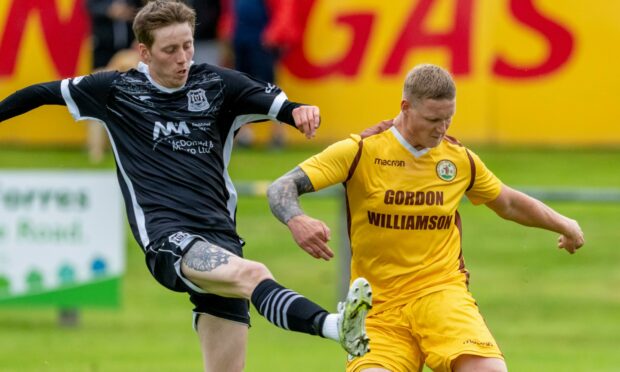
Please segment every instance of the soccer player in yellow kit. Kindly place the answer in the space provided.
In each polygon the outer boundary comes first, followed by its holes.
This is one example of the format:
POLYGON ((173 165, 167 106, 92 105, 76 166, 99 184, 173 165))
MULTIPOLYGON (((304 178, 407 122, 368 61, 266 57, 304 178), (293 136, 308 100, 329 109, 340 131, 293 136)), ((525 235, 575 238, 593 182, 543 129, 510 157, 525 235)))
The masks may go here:
POLYGON ((503 184, 484 164, 477 155, 446 134, 455 111, 456 91, 454 81, 447 71, 435 65, 419 65, 410 72, 405 81, 400 112, 393 121, 380 124, 370 136, 356 135, 332 145, 322 152, 307 160, 272 184, 268 191, 270 206, 275 216, 289 227, 296 242, 315 258, 331 259, 333 253, 328 246, 329 229, 323 222, 305 215, 298 202, 299 195, 339 183, 345 185, 348 222, 352 256, 351 275, 365 277, 373 288, 373 306, 366 321, 371 351, 361 358, 350 358, 346 371, 399 372, 421 371, 425 363, 435 371, 507 371, 501 351, 487 327, 467 286, 468 276, 461 252, 461 220, 457 209, 464 194, 474 204, 485 204, 501 217, 524 225, 542 228, 559 233, 558 246, 572 254, 584 244, 583 234, 577 222, 559 214, 541 202, 503 184))

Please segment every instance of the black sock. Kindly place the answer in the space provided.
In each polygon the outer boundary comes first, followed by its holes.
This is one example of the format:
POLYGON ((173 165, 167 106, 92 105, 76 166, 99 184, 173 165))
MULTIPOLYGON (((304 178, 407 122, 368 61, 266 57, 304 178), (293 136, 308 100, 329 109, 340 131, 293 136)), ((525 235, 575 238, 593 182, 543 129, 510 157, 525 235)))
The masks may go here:
POLYGON ((292 290, 283 287, 273 280, 267 279, 258 284, 252 294, 251 301, 259 313, 276 326, 293 331, 301 332, 313 335, 322 335, 321 331, 325 318, 329 313, 323 308, 292 290))

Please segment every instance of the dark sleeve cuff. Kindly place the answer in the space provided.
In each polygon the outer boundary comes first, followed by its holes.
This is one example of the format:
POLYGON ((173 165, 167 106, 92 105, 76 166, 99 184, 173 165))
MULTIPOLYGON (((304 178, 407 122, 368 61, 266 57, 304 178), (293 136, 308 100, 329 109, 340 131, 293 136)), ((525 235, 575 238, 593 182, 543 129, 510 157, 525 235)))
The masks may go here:
POLYGON ((277 116, 277 120, 284 123, 289 125, 295 127, 294 118, 293 120, 292 111, 296 108, 302 106, 303 104, 290 101, 287 100, 282 106, 277 116))

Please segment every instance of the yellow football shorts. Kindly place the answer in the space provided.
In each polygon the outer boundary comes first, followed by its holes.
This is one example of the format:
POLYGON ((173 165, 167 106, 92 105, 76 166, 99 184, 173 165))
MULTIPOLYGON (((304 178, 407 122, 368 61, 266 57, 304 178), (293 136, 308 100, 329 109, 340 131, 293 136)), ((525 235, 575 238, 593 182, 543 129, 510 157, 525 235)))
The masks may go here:
POLYGON ((370 314, 366 321, 367 332, 370 339, 370 352, 361 357, 350 360, 347 364, 347 372, 357 372, 368 368, 379 367, 395 372, 408 372, 421 371, 425 363, 435 371, 451 371, 451 364, 458 356, 466 354, 503 359, 503 355, 487 327, 471 294, 464 285, 455 284, 439 291, 413 300, 407 304, 389 309, 376 314, 370 314))

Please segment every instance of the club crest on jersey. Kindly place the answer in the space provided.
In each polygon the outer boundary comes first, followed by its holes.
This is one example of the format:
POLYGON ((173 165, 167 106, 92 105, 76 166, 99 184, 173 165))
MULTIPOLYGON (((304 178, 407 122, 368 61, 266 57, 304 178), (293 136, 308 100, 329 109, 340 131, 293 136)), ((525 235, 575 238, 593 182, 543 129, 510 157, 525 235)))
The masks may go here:
POLYGON ((196 90, 191 90, 187 93, 188 101, 188 110, 194 112, 200 112, 209 109, 210 105, 207 99, 205 91, 202 89, 194 89, 196 90))
POLYGON ((456 165, 452 161, 444 159, 438 162, 436 168, 436 172, 439 178, 447 182, 452 181, 456 177, 457 171, 456 165))

